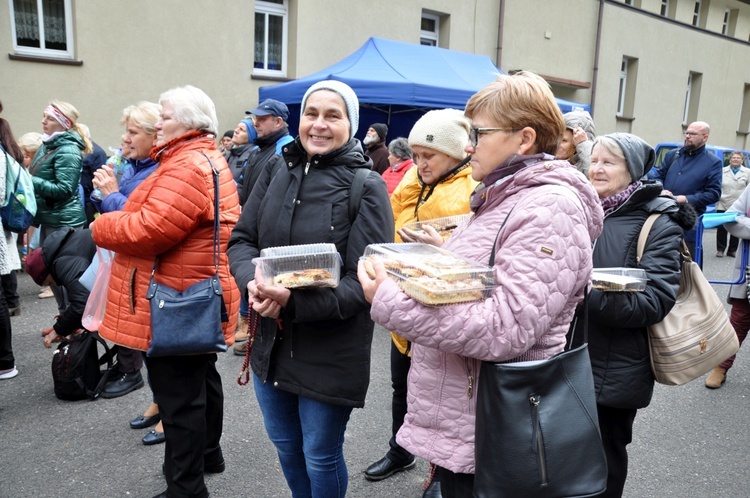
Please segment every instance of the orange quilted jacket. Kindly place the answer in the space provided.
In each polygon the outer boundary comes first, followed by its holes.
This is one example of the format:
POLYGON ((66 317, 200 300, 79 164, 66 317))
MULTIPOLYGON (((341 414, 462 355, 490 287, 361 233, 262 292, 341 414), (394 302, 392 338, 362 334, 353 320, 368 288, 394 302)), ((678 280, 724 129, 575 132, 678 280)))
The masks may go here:
POLYGON ((104 319, 99 331, 101 336, 117 344, 143 351, 148 349, 151 337, 149 301, 145 298, 154 261, 159 256, 156 281, 181 291, 214 273, 212 243, 214 211, 213 194, 214 188, 211 167, 201 151, 206 153, 220 172, 220 275, 229 321, 223 328, 228 346, 233 343, 239 308, 240 294, 230 273, 226 250, 231 232, 239 217, 240 209, 235 183, 226 163, 211 137, 187 135, 151 152, 153 158, 161 163, 133 192, 122 210, 101 215, 91 226, 93 238, 97 245, 115 252, 104 319))

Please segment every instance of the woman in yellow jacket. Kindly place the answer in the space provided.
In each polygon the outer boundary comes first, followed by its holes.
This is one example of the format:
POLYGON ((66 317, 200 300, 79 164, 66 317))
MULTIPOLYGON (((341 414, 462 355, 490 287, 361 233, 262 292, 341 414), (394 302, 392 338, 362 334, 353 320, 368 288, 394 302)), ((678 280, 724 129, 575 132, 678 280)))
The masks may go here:
MULTIPOLYGON (((414 125, 409 136, 409 144, 413 149, 415 166, 408 171, 391 196, 391 203, 394 215, 397 243, 414 241, 402 227, 411 222, 469 213, 469 199, 477 184, 471 177, 471 170, 464 149, 469 140, 470 126, 462 111, 451 109, 429 111, 414 125)), ((392 409, 392 437, 389 443, 390 449, 384 457, 367 468, 364 476, 369 480, 376 481, 384 479, 397 472, 415 467, 415 457, 396 443, 396 434, 403 422, 407 409, 407 378, 411 360, 410 342, 392 332, 391 371, 393 392, 392 409)), ((424 494, 428 496, 437 491, 438 483, 434 483, 424 494)))

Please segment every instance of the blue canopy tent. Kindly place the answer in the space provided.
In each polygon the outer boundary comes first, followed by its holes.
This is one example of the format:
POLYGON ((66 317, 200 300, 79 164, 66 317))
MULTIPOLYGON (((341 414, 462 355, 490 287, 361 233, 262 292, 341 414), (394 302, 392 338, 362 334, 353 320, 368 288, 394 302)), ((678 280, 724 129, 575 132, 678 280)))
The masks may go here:
MULTIPOLYGON (((260 100, 272 98, 288 104, 290 111, 289 126, 294 136, 298 127, 301 101, 305 92, 313 83, 328 79, 338 80, 346 83, 354 89, 360 101, 360 125, 357 137, 363 137, 369 125, 378 122, 385 122, 389 127, 388 140, 401 136, 407 136, 413 125, 424 113, 432 109, 450 108, 463 109, 471 96, 502 73, 487 56, 464 53, 435 47, 419 45, 371 37, 360 49, 337 63, 303 78, 276 85, 261 87, 259 91, 260 100)), ((567 112, 573 109, 590 110, 590 106, 557 99, 562 112, 567 112)))

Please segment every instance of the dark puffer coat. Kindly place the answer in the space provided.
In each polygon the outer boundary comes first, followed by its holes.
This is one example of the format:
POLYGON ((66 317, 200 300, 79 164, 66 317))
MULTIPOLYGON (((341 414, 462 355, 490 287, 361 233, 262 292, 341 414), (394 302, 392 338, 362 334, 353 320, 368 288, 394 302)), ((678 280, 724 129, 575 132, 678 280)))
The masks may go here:
POLYGON ((393 241, 393 217, 385 183, 380 175, 370 174, 365 183, 356 219, 350 225, 348 209, 350 188, 357 169, 370 167, 370 161, 364 157, 359 141, 353 138, 343 147, 327 154, 314 156, 309 160, 298 139, 283 148, 285 164, 271 179, 272 171, 266 168, 244 209, 229 242, 230 267, 240 289, 246 294, 248 282, 254 278, 255 266, 251 260, 267 247, 320 243, 334 243, 343 261, 340 284, 335 288, 293 289, 288 304, 282 311, 283 329, 272 319, 262 319, 252 350, 251 364, 254 373, 264 382, 271 382, 279 389, 338 406, 363 407, 369 381, 371 343, 374 325, 370 318, 370 309, 356 274, 358 261, 368 244, 393 241))
MULTIPOLYGON (((606 292, 594 289, 590 290, 589 307, 589 352, 592 364, 598 404, 616 408, 636 409, 646 407, 650 402, 653 393, 654 379, 651 369, 646 326, 661 322, 674 305, 679 287, 681 263, 680 249, 684 230, 690 230, 696 222, 696 213, 688 204, 679 204, 671 197, 660 197, 661 185, 653 182, 645 182, 623 205, 605 217, 603 231, 595 243, 593 253, 594 268, 621 267, 645 269, 649 280, 645 292, 606 292), (664 213, 656 221, 648 236, 640 266, 636 264, 636 250, 639 233, 646 219, 653 213, 664 213)), ((582 322, 579 318, 576 333, 576 343, 580 341, 583 331, 582 322)))

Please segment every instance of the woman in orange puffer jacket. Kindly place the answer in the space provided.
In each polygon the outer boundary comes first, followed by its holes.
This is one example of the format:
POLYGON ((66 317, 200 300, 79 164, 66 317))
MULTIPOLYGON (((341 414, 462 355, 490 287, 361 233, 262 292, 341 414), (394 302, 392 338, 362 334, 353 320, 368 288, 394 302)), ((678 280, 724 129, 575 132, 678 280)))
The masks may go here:
MULTIPOLYGON (((216 147, 217 122, 214 104, 204 92, 190 85, 165 92, 160 98, 162 109, 157 128, 157 145, 151 152, 151 158, 161 165, 134 190, 121 211, 102 214, 91 226, 96 244, 116 253, 113 263, 105 317, 99 332, 106 339, 133 349, 147 351, 151 337, 151 315, 146 293, 155 259, 159 258, 156 281, 180 291, 211 276, 215 271, 213 260, 214 184, 211 162, 220 173, 219 180, 220 252, 219 273, 229 320, 224 325, 224 335, 228 346, 233 343, 239 305, 239 292, 229 270, 226 249, 230 234, 239 217, 240 209, 234 180, 225 160, 216 147)), ((181 356, 146 357, 153 393, 158 404, 166 438, 164 471, 168 487, 163 496, 208 496, 203 476, 204 472, 220 472, 224 470, 224 460, 219 443, 222 429, 223 397, 221 379, 216 369, 216 353, 181 356)))

